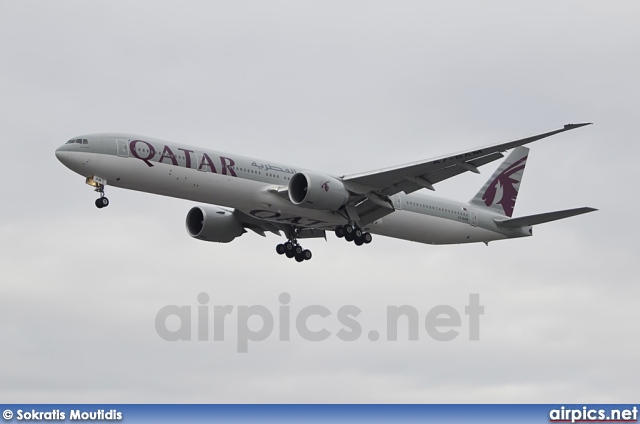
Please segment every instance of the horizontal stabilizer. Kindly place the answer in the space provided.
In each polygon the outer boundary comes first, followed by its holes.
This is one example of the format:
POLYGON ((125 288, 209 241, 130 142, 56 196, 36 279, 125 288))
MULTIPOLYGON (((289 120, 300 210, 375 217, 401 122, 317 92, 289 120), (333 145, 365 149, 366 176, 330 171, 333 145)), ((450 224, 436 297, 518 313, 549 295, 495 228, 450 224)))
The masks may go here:
POLYGON ((598 209, 587 207, 581 207, 583 208, 578 208, 560 211, 543 213, 539 214, 522 217, 507 219, 493 219, 499 227, 508 228, 520 228, 545 223, 595 211, 598 209))

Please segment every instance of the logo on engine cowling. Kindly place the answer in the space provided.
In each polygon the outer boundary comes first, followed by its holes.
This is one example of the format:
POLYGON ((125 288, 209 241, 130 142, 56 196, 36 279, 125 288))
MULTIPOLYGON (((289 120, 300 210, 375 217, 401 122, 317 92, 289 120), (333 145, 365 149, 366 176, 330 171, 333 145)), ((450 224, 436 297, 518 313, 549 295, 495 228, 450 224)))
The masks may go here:
POLYGON ((321 186, 321 188, 325 190, 325 192, 328 192, 329 190, 329 181, 324 182, 321 186))

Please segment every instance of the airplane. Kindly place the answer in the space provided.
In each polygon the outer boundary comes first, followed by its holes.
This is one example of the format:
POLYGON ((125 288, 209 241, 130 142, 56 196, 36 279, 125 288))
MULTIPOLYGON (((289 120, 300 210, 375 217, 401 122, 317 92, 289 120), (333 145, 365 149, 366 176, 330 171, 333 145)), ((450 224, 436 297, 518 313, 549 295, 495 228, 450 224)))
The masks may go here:
POLYGON ((262 236, 267 233, 284 234, 287 241, 276 246, 277 253, 300 262, 313 258, 311 251, 302 247, 299 240, 310 238, 326 238, 327 231, 359 246, 371 243, 373 234, 433 245, 484 242, 531 236, 535 225, 595 211, 591 206, 513 218, 513 213, 529 152, 525 144, 591 124, 566 124, 560 129, 525 138, 383 169, 350 175, 336 176, 288 165, 134 135, 110 133, 85 135, 72 138, 54 152, 58 160, 71 170, 83 176, 99 195, 94 204, 101 209, 110 205, 105 193, 106 185, 183 199, 205 204, 191 208, 186 215, 186 231, 192 238, 211 242, 228 243, 250 230, 262 236), (434 190, 437 183, 467 172, 479 173, 479 167, 502 158, 507 150, 511 152, 469 203, 427 195, 423 189, 434 190))

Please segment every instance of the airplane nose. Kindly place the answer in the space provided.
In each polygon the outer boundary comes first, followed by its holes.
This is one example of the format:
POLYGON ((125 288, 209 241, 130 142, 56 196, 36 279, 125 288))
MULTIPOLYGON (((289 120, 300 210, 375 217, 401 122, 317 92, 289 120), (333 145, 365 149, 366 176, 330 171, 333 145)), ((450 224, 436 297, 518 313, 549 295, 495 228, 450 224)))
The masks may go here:
POLYGON ((62 147, 59 147, 55 152, 56 157, 60 162, 64 163, 64 160, 67 156, 68 154, 69 153, 63 150, 62 151, 62 147))

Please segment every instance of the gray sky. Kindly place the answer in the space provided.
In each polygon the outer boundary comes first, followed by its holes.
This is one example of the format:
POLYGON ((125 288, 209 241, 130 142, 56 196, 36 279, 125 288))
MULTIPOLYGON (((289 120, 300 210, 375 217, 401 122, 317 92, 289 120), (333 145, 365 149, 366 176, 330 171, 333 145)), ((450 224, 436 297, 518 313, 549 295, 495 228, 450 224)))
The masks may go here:
MULTIPOLYGON (((14 402, 633 402, 640 394, 636 363, 640 353, 637 263, 637 116, 640 105, 640 31, 638 2, 552 1, 417 2, 331 1, 313 2, 1 1, 0 12, 0 108, 3 136, 0 237, 0 398, 14 402), (277 256, 273 248, 281 239, 247 234, 225 246, 192 240, 183 229, 190 202, 116 189, 107 190, 112 206, 97 211, 92 190, 53 157, 55 148, 77 134, 112 131, 142 134, 340 174, 360 172, 556 129, 567 122, 593 121, 595 125, 534 143, 515 213, 521 215, 581 206, 599 207, 599 212, 537 227, 533 238, 466 246, 430 246, 379 237, 362 249, 334 238, 306 242, 315 259, 302 265, 277 256), (250 345, 248 354, 237 354, 232 317, 225 342, 165 342, 154 332, 156 311, 169 304, 196 306, 199 292, 208 292, 211 305, 264 305, 277 314, 279 293, 290 293, 292 315, 307 305, 322 304, 333 311, 351 303, 363 310, 358 319, 365 331, 384 328, 386 305, 413 305, 423 317, 435 305, 448 304, 462 312, 470 293, 478 293, 485 308, 479 342, 470 343, 465 319, 459 337, 451 342, 434 342, 421 325, 419 341, 400 340, 343 342, 333 337, 317 344, 293 335, 290 342, 279 342, 275 333, 266 341, 250 345)), ((465 175, 437 186, 438 195, 466 200, 476 192, 494 168, 488 166, 481 175, 465 175)), ((325 325, 334 333, 342 327, 330 318, 325 325)))

